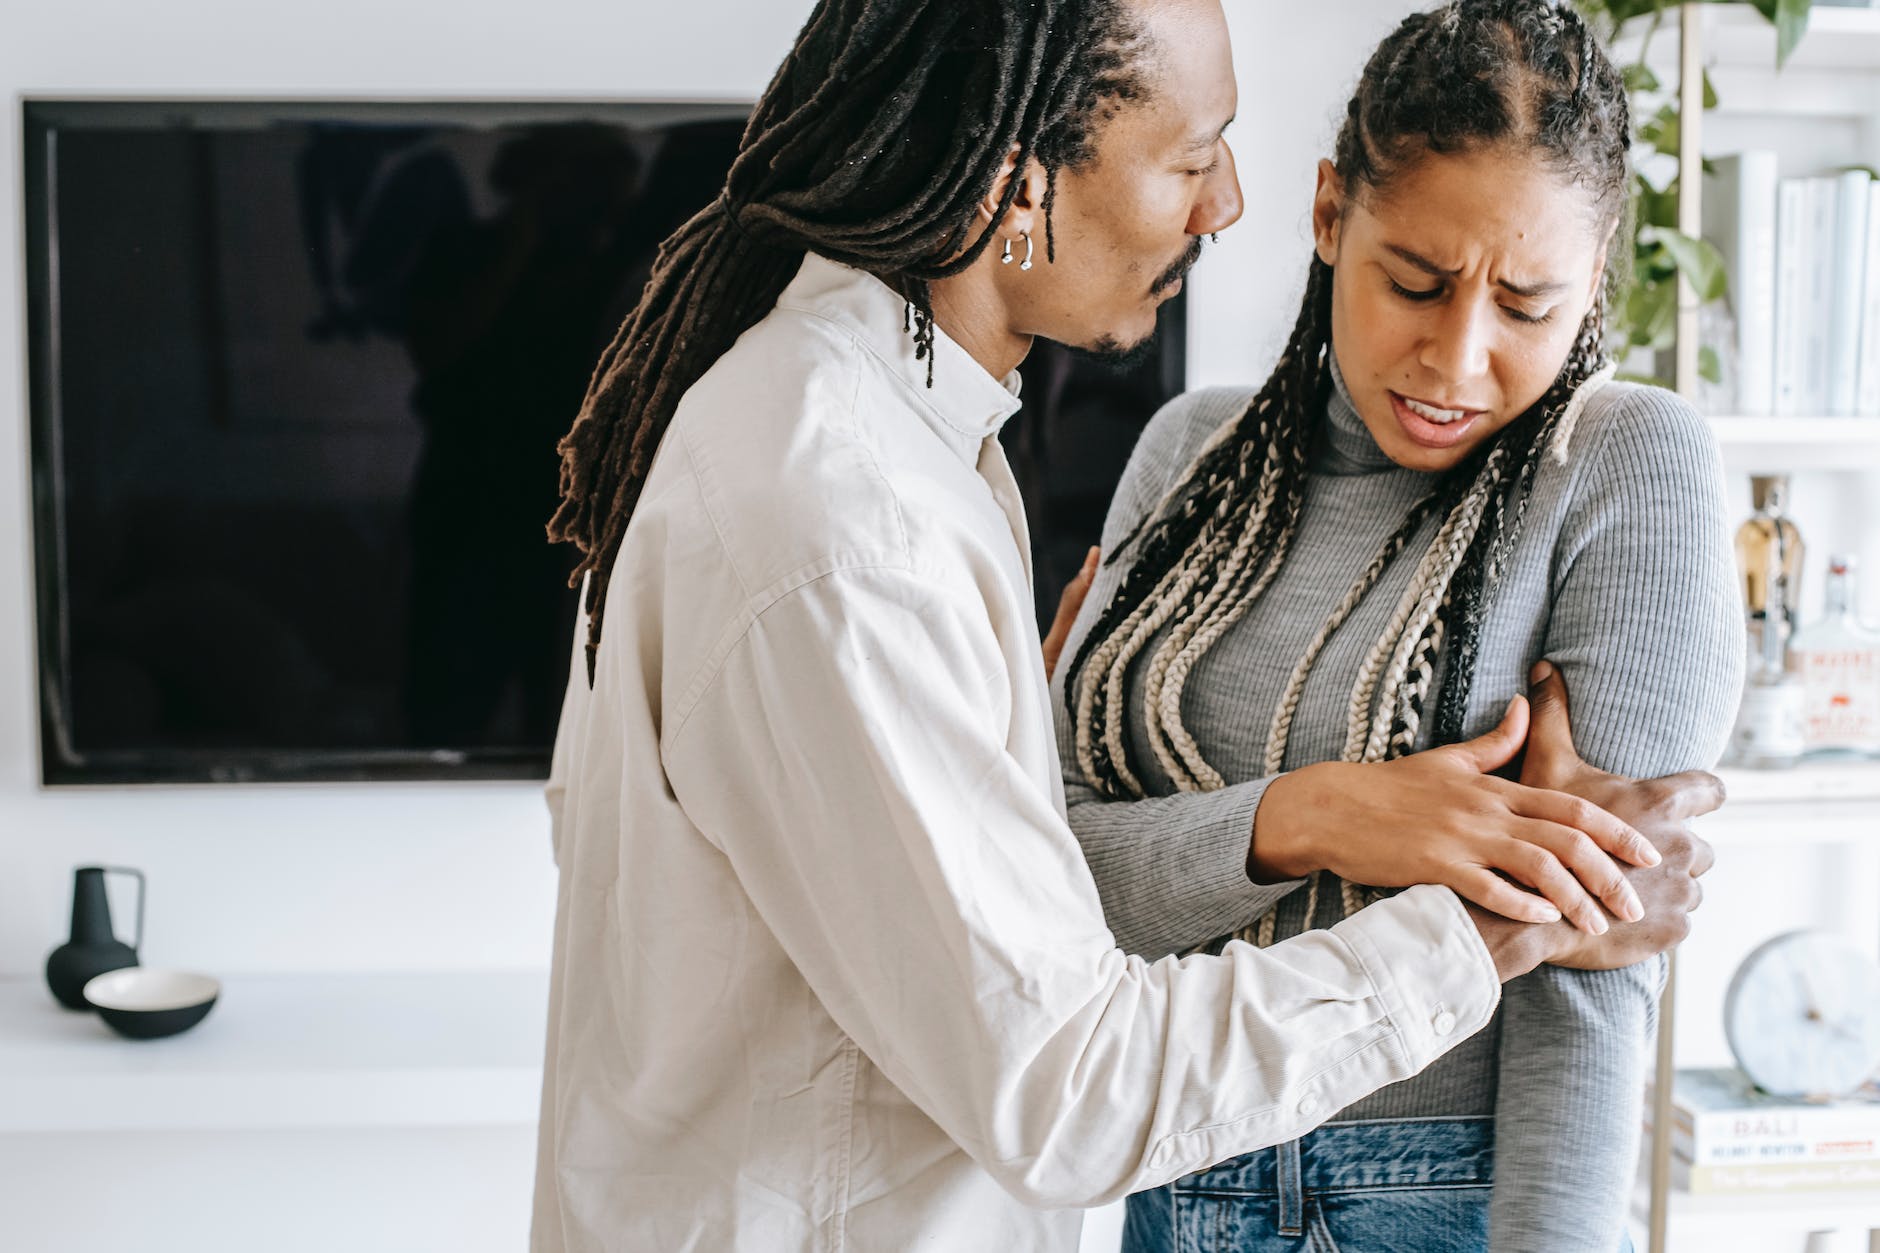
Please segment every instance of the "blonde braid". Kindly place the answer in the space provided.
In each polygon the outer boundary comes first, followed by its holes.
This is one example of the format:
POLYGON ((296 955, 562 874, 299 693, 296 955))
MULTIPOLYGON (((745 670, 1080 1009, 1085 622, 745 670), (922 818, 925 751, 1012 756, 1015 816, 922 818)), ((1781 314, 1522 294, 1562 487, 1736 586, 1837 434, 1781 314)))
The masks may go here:
MULTIPOLYGON (((1148 738, 1159 762, 1181 790, 1213 790, 1223 785, 1221 776, 1201 758, 1181 719, 1179 703, 1185 668, 1178 672, 1177 683, 1171 689, 1164 685, 1173 665, 1197 630, 1205 625, 1222 602, 1246 584, 1242 572, 1250 568, 1248 558, 1263 531, 1276 494, 1276 472, 1268 471, 1252 507, 1241 524, 1241 535, 1228 554, 1219 575, 1195 609, 1174 626, 1153 655, 1145 683, 1144 708, 1152 713, 1144 720, 1148 738)), ((1266 569, 1276 568, 1269 557, 1266 569)))

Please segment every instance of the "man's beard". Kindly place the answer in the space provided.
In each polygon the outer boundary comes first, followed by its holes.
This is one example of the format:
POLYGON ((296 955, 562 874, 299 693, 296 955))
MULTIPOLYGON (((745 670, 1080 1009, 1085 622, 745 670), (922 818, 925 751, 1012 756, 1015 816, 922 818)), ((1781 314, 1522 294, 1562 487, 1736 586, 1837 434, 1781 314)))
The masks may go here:
MULTIPOLYGON (((1065 345, 1073 356, 1122 371, 1129 371, 1145 363, 1154 355, 1157 345, 1157 332, 1153 332, 1132 344, 1126 344, 1112 336, 1103 336, 1091 344, 1081 346, 1065 345)), ((1195 235, 1184 255, 1159 276, 1151 286, 1150 294, 1157 294, 1170 287, 1195 266, 1202 252, 1202 238, 1195 235)))

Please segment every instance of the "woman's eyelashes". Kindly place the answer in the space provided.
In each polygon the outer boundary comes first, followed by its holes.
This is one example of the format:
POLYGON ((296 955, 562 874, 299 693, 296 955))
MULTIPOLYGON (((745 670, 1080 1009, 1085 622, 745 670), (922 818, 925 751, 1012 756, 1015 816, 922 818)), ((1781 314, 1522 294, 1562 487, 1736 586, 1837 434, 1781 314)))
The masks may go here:
POLYGON ((1436 287, 1427 289, 1414 289, 1406 287, 1387 275, 1387 281, 1392 291, 1397 295, 1412 302, 1423 303, 1434 299, 1442 294, 1443 289, 1440 285, 1436 287))
MULTIPOLYGON (((1414 303, 1424 303, 1434 300, 1443 294, 1444 289, 1442 285, 1426 289, 1418 289, 1405 286, 1387 274, 1386 278, 1392 292, 1399 297, 1414 303)), ((1509 305, 1498 305, 1500 309, 1512 319, 1525 325, 1540 325, 1552 321, 1555 311, 1551 308, 1539 313, 1532 313, 1509 305)))

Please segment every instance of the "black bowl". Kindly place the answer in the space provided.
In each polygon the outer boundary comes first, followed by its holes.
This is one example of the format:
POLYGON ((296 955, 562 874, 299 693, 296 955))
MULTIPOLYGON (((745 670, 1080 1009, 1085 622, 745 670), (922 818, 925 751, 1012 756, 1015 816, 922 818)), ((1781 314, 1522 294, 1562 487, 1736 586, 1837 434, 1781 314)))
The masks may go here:
POLYGON ((124 1037, 139 1039, 152 1039, 175 1035, 192 1027, 206 1017, 220 995, 220 982, 209 976, 185 972, 137 967, 131 967, 100 974, 84 984, 83 998, 96 1009, 107 1024, 124 1037))

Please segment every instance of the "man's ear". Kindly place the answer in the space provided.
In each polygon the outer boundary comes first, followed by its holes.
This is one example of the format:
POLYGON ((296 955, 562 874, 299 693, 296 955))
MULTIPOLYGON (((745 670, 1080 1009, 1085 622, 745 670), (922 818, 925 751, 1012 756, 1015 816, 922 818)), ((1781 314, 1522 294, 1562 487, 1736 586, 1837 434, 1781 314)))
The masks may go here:
POLYGON ((1335 265, 1337 261, 1340 227, 1345 206, 1345 198, 1342 179, 1333 163, 1328 159, 1321 159, 1317 168, 1317 181, 1312 208, 1312 220, 1316 254, 1326 265, 1335 265))
POLYGON ((1002 202, 1016 180, 1018 186, 998 231, 1000 236, 1016 240, 1021 233, 1042 230, 1043 203, 1048 181, 1044 166, 1034 158, 1028 158, 1022 171, 1018 168, 1019 148, 1015 143, 1008 151, 993 185, 978 207, 977 214, 982 225, 994 223, 1002 202))

